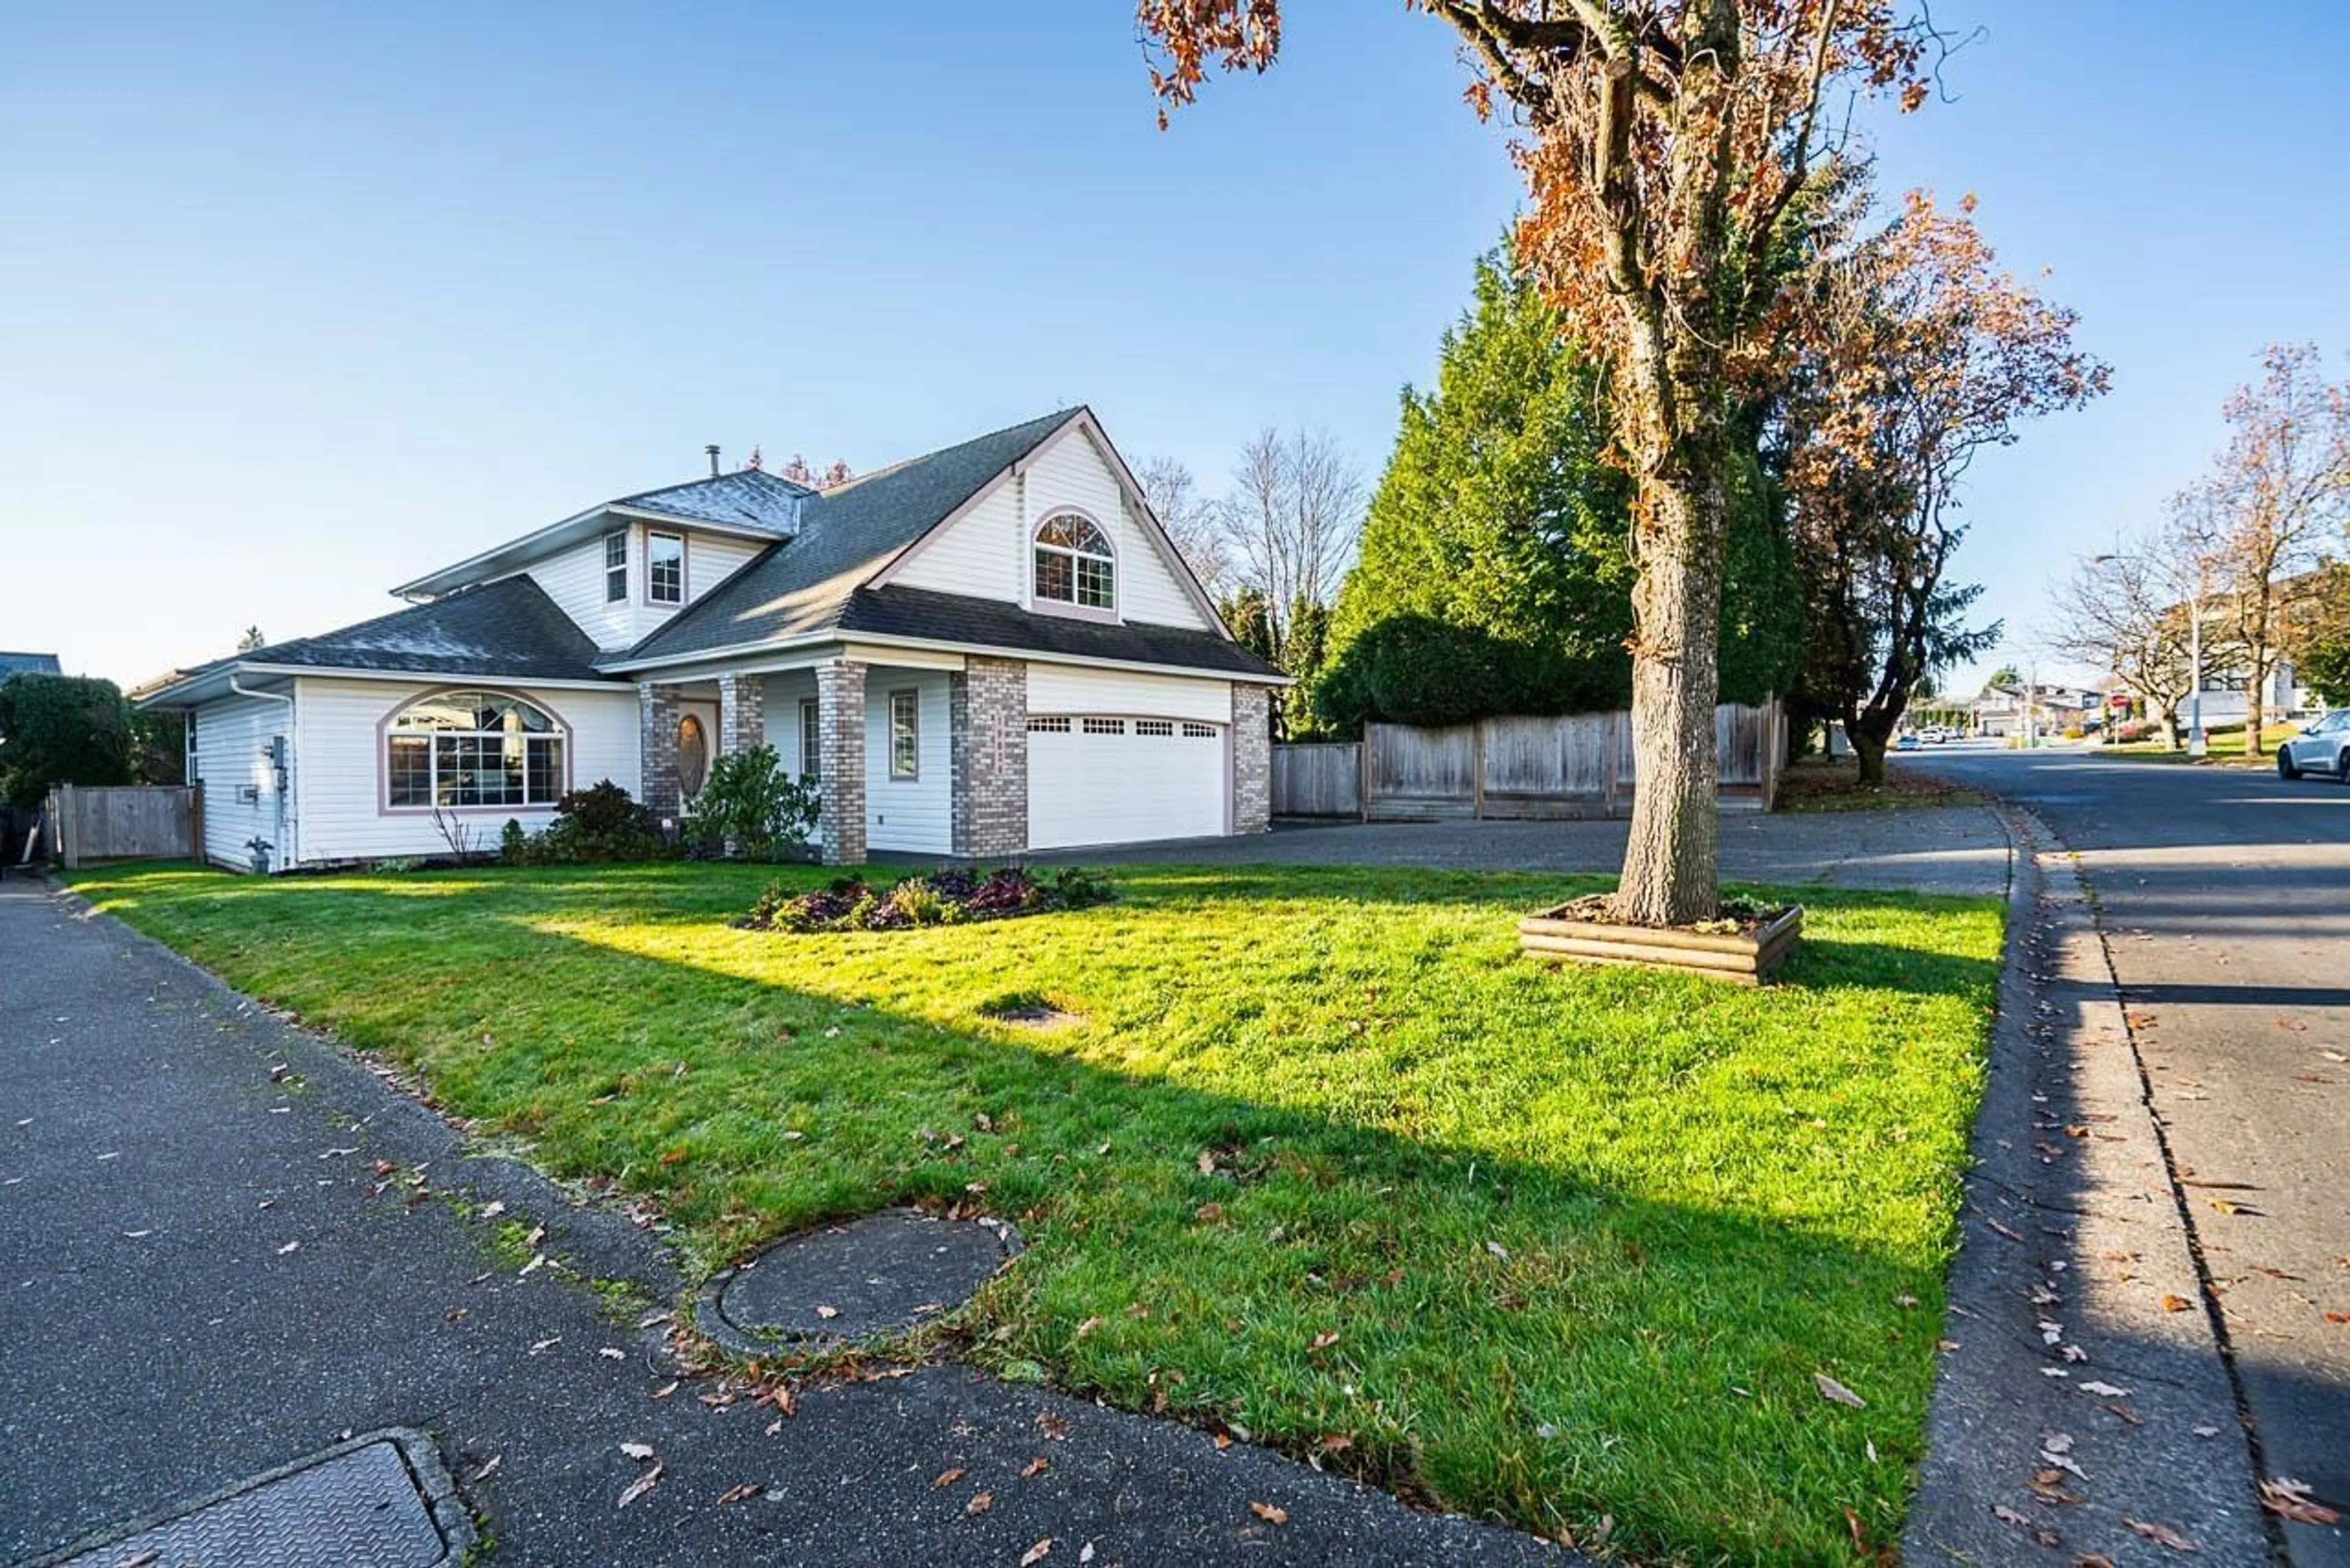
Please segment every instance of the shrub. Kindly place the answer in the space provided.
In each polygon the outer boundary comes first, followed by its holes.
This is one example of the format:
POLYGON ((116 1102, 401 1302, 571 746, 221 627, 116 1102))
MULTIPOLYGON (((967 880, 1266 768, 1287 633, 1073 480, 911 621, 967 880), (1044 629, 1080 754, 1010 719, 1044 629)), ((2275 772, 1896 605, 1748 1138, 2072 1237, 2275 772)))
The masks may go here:
POLYGON ((846 930, 889 930, 1003 919, 1097 905, 1115 898, 1114 885, 1103 875, 1076 867, 1064 868, 1041 880, 1023 867, 1007 867, 984 874, 964 867, 948 867, 929 875, 904 878, 882 893, 858 877, 837 878, 823 888, 794 896, 772 884, 737 926, 803 933, 846 930))
POLYGON ((690 809, 685 824, 688 836, 694 840, 728 846, 743 858, 756 861, 783 859, 805 846, 818 815, 818 795, 816 787, 791 778, 773 748, 764 745, 714 759, 702 789, 690 809))
POLYGON ((607 779, 585 790, 567 793, 556 804, 556 820, 543 832, 530 835, 517 820, 509 819, 501 834, 500 855, 508 864, 527 865, 624 862, 662 858, 671 852, 650 809, 633 800, 627 790, 607 779))
POLYGON ((112 680, 21 671, 0 680, 0 798, 18 806, 38 806, 54 784, 113 785, 132 783, 135 752, 133 711, 112 680))

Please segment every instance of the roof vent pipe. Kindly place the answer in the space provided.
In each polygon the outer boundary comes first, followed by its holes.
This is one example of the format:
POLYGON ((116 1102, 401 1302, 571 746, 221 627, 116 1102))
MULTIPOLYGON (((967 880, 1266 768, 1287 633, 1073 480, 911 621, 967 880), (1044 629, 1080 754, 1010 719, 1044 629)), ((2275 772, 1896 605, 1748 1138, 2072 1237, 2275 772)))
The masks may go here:
POLYGON ((709 460, 711 478, 720 477, 720 465, 721 449, 717 443, 709 443, 704 449, 709 460))

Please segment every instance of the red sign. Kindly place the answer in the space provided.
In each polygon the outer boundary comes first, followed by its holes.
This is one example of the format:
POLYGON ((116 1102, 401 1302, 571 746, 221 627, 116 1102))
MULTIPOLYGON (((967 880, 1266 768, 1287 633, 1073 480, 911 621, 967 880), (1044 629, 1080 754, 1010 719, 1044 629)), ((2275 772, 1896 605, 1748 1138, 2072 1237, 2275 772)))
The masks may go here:
POLYGON ((2108 695, 2106 705, 2112 709, 2126 709, 2131 706, 2133 700, 2127 693, 2116 692, 2108 695))

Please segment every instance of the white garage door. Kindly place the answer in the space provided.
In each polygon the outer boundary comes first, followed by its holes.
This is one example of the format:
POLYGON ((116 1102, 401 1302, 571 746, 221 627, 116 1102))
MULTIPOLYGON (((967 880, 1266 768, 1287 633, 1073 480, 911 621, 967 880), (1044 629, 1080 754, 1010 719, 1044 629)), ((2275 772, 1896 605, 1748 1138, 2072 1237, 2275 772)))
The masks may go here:
POLYGON ((1097 715, 1034 715, 1028 721, 1029 844, 1033 849, 1056 848, 1222 835, 1226 830, 1224 727, 1190 721, 1097 715))

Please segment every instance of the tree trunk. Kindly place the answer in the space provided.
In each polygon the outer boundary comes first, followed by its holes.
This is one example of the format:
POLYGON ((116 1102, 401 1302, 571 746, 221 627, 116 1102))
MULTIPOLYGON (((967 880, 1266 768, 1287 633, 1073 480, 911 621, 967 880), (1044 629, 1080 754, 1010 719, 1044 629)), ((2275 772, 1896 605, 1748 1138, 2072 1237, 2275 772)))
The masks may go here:
POLYGON ((1857 763, 1857 783, 1864 786, 1879 787, 1885 785, 1887 775, 1886 760, 1887 748, 1883 738, 1848 731, 1857 763))
POLYGON ((1681 441, 1674 460, 1643 472, 1634 511, 1640 569, 1634 588, 1635 631, 1631 726, 1637 780, 1627 851, 1614 906, 1619 919, 1637 924, 1669 925, 1713 919, 1719 909, 1718 857, 1717 654, 1722 524, 1727 505, 1719 473, 1702 437, 1681 441))
POLYGON ((2262 732, 2265 720, 2264 698, 2272 658, 2265 645, 2256 645, 2251 651, 2251 670, 2246 691, 2247 705, 2244 753, 2249 758, 2263 754, 2262 732))

